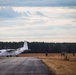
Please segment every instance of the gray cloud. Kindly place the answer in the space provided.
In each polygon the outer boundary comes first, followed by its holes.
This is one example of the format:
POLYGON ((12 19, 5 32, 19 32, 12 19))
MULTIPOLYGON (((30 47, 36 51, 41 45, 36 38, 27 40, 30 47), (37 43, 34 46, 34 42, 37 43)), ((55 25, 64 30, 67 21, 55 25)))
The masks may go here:
POLYGON ((46 16, 41 12, 37 11, 36 14, 40 16, 46 16))
POLYGON ((42 17, 46 16, 41 12, 39 11, 32 13, 31 14, 32 10, 31 12, 27 10, 27 11, 20 12, 16 11, 11 7, 0 7, 0 16, 1 20, 3 18, 8 18, 6 19, 11 18, 15 18, 13 19, 18 18, 22 18, 29 19, 26 17, 29 17, 33 15, 33 14, 39 16, 44 16, 42 17))
POLYGON ((1 7, 0 10, 0 17, 3 18, 15 18, 19 16, 21 14, 15 11, 10 7, 1 7))
POLYGON ((6 0, 8 1, 4 0, 0 0, 0 6, 76 6, 76 0, 6 0))

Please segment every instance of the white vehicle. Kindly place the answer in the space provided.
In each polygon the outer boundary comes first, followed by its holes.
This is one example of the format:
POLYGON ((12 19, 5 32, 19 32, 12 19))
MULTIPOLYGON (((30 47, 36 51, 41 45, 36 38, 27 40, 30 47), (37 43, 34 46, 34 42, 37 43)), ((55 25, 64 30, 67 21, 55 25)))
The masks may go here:
POLYGON ((8 56, 6 57, 13 56, 19 56, 17 55, 25 51, 30 50, 29 48, 28 50, 28 45, 26 41, 25 40, 23 47, 16 49, 1 49, 0 52, 0 56, 8 56))

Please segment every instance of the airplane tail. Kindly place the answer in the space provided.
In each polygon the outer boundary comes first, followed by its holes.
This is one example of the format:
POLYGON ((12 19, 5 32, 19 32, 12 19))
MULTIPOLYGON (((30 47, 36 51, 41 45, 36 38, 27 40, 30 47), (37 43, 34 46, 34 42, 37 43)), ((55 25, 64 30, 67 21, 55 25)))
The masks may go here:
POLYGON ((25 40, 23 47, 25 50, 28 50, 28 45, 26 41, 25 40))
POLYGON ((15 55, 17 55, 25 51, 31 50, 27 48, 29 47, 28 46, 27 41, 24 41, 23 47, 17 49, 17 51, 15 51, 15 55))

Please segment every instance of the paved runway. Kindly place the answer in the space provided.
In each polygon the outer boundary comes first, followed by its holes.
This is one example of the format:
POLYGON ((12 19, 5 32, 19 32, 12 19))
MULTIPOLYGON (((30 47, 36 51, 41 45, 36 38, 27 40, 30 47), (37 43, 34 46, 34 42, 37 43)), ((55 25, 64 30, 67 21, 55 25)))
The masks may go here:
POLYGON ((36 57, 7 57, 9 58, 4 58, 0 59, 0 75, 50 75, 46 66, 42 63, 40 59, 36 57))

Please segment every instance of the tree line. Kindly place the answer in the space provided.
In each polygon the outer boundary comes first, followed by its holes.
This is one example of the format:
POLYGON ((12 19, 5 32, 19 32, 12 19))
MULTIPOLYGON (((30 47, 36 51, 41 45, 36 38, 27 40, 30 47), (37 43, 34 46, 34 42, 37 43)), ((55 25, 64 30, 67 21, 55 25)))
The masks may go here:
MULTIPOLYGON (((25 51, 24 53, 46 53, 44 52, 53 53, 59 53, 63 52, 70 53, 76 53, 76 43, 53 43, 49 42, 51 43, 45 42, 28 42, 28 46, 30 50, 31 48, 31 51, 26 51, 28 52, 25 51)), ((6 48, 11 49, 15 49, 19 48, 23 46, 23 42, 22 41, 20 42, 0 42, 0 49, 8 49, 6 48)))

